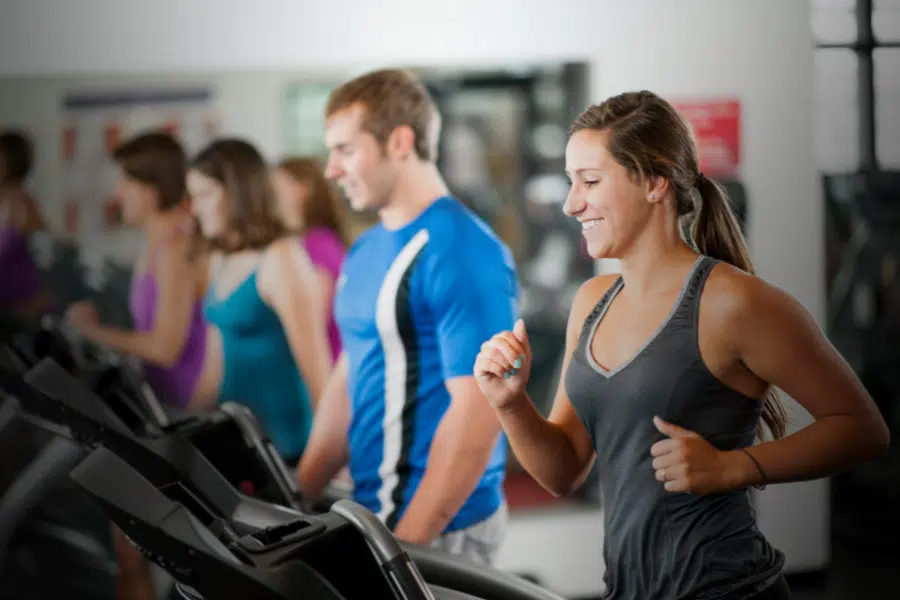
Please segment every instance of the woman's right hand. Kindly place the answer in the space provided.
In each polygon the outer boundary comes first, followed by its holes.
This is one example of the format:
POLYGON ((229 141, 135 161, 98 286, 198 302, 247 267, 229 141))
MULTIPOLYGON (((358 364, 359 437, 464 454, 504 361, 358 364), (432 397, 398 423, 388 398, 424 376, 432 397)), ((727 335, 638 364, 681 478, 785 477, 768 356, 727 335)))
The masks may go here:
POLYGON ((495 410, 503 410, 508 409, 525 399, 525 389, 530 374, 531 358, 531 351, 526 332, 524 321, 520 318, 516 323, 512 332, 506 331, 497 334, 483 344, 475 362, 474 373, 480 389, 495 410))
POLYGON ((72 325, 75 330, 82 334, 84 334, 92 328, 99 324, 99 316, 95 307, 90 301, 80 301, 74 303, 68 307, 65 313, 66 320, 72 325))

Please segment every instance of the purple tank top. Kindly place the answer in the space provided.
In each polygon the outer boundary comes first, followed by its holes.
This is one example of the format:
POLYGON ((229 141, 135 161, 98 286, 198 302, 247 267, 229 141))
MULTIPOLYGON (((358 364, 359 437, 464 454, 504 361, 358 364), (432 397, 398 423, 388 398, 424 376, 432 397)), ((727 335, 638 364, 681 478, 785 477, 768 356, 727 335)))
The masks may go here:
MULTIPOLYGON (((182 408, 189 404, 196 384, 203 368, 206 342, 206 324, 202 312, 202 302, 198 301, 194 305, 187 338, 182 355, 172 367, 164 368, 145 362, 143 366, 147 381, 161 402, 182 408)), ((135 330, 141 332, 152 331, 157 298, 157 286, 152 271, 152 260, 145 273, 133 279, 131 290, 129 304, 135 330)))
MULTIPOLYGON (((303 239, 304 247, 314 266, 324 269, 332 278, 332 283, 336 285, 346 251, 346 247, 336 233, 325 227, 315 227, 306 232, 303 239)), ((327 332, 332 352, 333 359, 336 360, 341 351, 341 343, 340 334, 334 318, 332 301, 332 305, 328 307, 327 332)))
POLYGON ((0 309, 12 309, 34 299, 40 291, 42 286, 39 271, 32 258, 28 245, 27 238, 14 228, 3 225, 0 229, 0 279, 0 309))

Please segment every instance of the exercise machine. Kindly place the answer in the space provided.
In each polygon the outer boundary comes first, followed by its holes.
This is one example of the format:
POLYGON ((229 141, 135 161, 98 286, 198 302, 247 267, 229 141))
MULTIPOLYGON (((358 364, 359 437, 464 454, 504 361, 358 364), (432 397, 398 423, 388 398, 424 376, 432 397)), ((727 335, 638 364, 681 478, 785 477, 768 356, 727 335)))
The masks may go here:
POLYGON ((426 583, 416 567, 383 524, 368 511, 348 500, 337 501, 328 514, 316 516, 295 514, 269 527, 242 535, 227 533, 230 527, 212 512, 196 504, 192 510, 152 484, 133 468, 109 450, 101 446, 72 471, 72 478, 101 503, 112 519, 146 557, 170 573, 176 581, 176 588, 184 598, 284 600, 298 599, 329 600, 377 599, 417 600, 468 599, 477 597, 426 583))
MULTIPOLYGON (((228 481, 249 495, 271 502, 299 508, 299 493, 294 480, 269 439, 250 410, 238 403, 224 403, 215 409, 200 415, 173 417, 145 382, 137 367, 121 356, 82 339, 58 319, 46 317, 38 328, 15 337, 9 345, 10 351, 18 357, 21 370, 26 371, 48 358, 71 374, 101 400, 105 410, 111 411, 131 434, 141 438, 152 439, 176 436, 186 439, 217 467, 228 481)), ((347 492, 338 486, 330 486, 324 504, 347 496, 347 492)))
MULTIPOLYGON (((186 438, 176 435, 141 439, 128 430, 114 412, 65 369, 50 359, 45 359, 23 377, 5 383, 8 393, 19 398, 22 408, 41 418, 54 421, 57 431, 68 431, 73 439, 96 451, 102 448, 139 474, 141 478, 170 500, 194 514, 204 515, 201 521, 207 523, 223 543, 255 535, 270 539, 283 533, 282 527, 298 519, 315 519, 319 517, 288 507, 266 502, 241 493, 186 438)), ((403 544, 403 552, 412 559, 428 583, 476 595, 487 600, 531 600, 557 598, 548 592, 523 580, 429 548, 403 544)), ((104 475, 118 487, 126 487, 115 477, 104 475)), ((339 499, 328 513, 347 503, 339 499)), ((165 569, 178 581, 178 573, 165 569)), ((109 516, 117 523, 114 513, 109 516)))
MULTIPOLYGON (((0 391, 0 496, 0 600, 38 600, 51 597, 64 597, 76 600, 110 600, 114 598, 117 567, 112 551, 109 520, 96 504, 67 477, 68 472, 87 454, 83 447, 67 439, 40 429, 23 419, 17 399, 0 391)), ((10 373, 8 355, 0 356, 0 376, 6 377, 10 373)))

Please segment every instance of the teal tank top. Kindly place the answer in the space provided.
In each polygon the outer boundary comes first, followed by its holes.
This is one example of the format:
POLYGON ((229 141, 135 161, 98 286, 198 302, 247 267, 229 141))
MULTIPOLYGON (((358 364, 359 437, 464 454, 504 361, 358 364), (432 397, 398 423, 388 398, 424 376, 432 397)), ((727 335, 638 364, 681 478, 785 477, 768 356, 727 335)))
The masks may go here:
POLYGON ((280 454, 289 463, 296 463, 305 448, 311 427, 312 407, 308 391, 293 357, 285 332, 277 315, 260 297, 257 288, 257 276, 255 271, 224 299, 220 300, 214 294, 214 286, 210 286, 204 302, 204 317, 219 330, 222 339, 223 372, 218 401, 238 403, 250 408, 280 454))

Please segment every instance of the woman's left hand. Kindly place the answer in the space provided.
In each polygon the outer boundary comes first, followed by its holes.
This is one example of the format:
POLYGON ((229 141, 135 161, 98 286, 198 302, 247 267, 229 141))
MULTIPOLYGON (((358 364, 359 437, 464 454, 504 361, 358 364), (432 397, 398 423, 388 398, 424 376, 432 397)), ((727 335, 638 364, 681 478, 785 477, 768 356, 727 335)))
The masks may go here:
POLYGON ((656 479, 664 484, 665 490, 671 492, 682 492, 698 494, 711 494, 736 489, 741 469, 735 460, 736 456, 734 452, 720 451, 696 433, 664 421, 658 417, 654 417, 654 424, 658 430, 669 438, 655 443, 651 448, 656 479))

